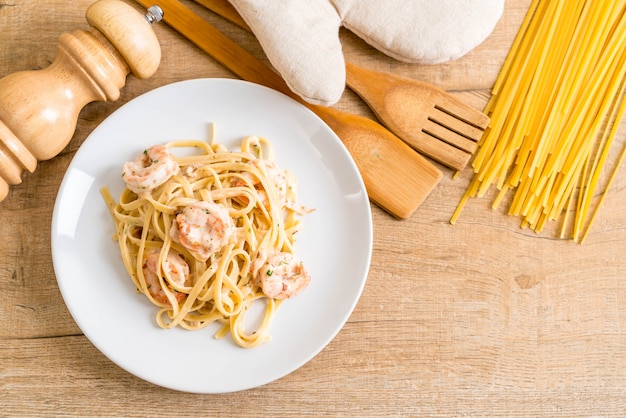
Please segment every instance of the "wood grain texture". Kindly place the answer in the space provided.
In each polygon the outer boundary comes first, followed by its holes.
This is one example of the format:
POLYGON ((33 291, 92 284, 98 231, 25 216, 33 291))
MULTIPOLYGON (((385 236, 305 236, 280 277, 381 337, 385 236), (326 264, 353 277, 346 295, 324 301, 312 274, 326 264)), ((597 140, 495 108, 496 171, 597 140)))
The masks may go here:
MULTIPOLYGON (((154 77, 140 81, 130 76, 118 102, 89 104, 81 114, 76 133, 60 156, 41 163, 34 174, 25 174, 21 185, 13 187, 0 207, 0 410, 2 416, 318 416, 500 416, 521 417, 622 416, 626 410, 626 214, 626 167, 622 169, 584 246, 555 238, 556 224, 540 235, 519 228, 519 220, 491 208, 493 193, 483 199, 470 201, 454 227, 448 221, 472 175, 467 169, 455 181, 446 169, 443 180, 411 218, 400 222, 373 206, 374 248, 369 277, 361 299, 345 327, 321 353, 297 371, 271 384, 244 392, 220 395, 194 395, 167 390, 137 379, 111 362, 86 339, 65 307, 53 271, 50 244, 50 226, 54 199, 63 175, 78 147, 98 124, 122 104, 144 92, 175 81, 200 77, 230 77, 234 76, 162 24, 155 29, 163 47, 163 62, 154 77)), ((434 66, 407 65, 385 57, 348 32, 341 31, 346 56, 359 65, 433 83, 478 108, 485 105, 491 88, 530 2, 507 0, 505 14, 490 38, 462 59, 434 66)), ((87 27, 83 14, 91 1, 47 0, 45 14, 35 0, 0 0, 0 77, 19 70, 45 67, 53 60, 59 33, 87 27)), ((266 60, 255 39, 241 30, 216 18, 213 23, 259 59, 266 60)), ((337 107, 371 117, 369 110, 347 90, 337 107)), ((626 133, 623 121, 618 141, 624 145, 626 133)), ((197 11, 212 20, 211 15, 198 6, 197 11)))

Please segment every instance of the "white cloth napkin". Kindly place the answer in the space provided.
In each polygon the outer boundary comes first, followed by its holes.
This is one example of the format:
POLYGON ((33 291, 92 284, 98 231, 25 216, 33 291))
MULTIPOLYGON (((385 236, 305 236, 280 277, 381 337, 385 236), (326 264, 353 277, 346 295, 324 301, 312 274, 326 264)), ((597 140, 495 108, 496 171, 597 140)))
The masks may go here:
POLYGON ((252 30, 272 64, 286 81, 290 88, 308 102, 325 105, 331 105, 339 100, 345 88, 345 64, 339 37, 339 27, 344 26, 371 45, 389 56, 405 62, 435 64, 459 58, 481 43, 492 31, 503 12, 504 0, 230 0, 252 30))

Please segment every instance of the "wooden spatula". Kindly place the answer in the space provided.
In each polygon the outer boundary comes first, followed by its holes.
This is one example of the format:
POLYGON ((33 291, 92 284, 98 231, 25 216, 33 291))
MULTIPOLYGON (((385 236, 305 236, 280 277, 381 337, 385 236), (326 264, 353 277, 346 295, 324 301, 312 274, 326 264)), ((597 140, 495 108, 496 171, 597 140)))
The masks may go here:
MULTIPOLYGON (((459 172, 466 166, 476 149, 477 144, 489 122, 489 117, 482 112, 462 102, 439 88, 420 81, 391 74, 378 72, 346 62, 346 75, 348 87, 360 96, 372 110, 381 123, 412 147, 427 156, 459 172)), ((250 31, 249 27, 236 10, 227 0, 194 0, 199 4, 246 30, 250 31)))
MULTIPOLYGON (((398 218, 406 218, 411 216, 438 183, 443 175, 440 170, 386 129, 377 123, 367 118, 326 107, 308 104, 291 92, 280 76, 220 32, 177 0, 159 0, 158 4, 164 12, 164 21, 174 29, 243 79, 270 87, 290 96, 312 110, 333 129, 351 154, 364 180, 370 199, 379 206, 398 218)), ((153 4, 153 0, 135 0, 147 8, 153 4)))

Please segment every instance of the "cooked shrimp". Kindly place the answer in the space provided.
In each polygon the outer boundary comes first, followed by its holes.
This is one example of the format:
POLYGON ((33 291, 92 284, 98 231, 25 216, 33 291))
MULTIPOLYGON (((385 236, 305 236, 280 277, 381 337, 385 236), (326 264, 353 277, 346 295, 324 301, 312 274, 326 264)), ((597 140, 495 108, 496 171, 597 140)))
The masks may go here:
POLYGON ((288 299, 302 292, 308 285, 310 281, 310 277, 304 267, 302 262, 294 254, 285 252, 279 252, 269 257, 258 271, 256 275, 256 282, 261 288, 264 294, 270 298, 279 299, 288 299))
POLYGON ((178 173, 180 169, 179 165, 174 160, 172 155, 164 145, 156 145, 147 149, 138 157, 133 161, 126 162, 123 166, 123 177, 129 189, 138 194, 149 192, 166 182, 169 178, 178 173))
MULTIPOLYGON (((175 284, 181 287, 190 285, 189 271, 189 266, 185 260, 178 254, 170 250, 161 265, 161 276, 166 284, 170 280, 175 284)), ((157 273, 160 250, 151 250, 147 255, 143 264, 143 273, 148 290, 151 296, 158 302, 169 305, 170 303, 162 287, 157 273)), ((186 297, 186 293, 180 293, 172 289, 176 299, 179 303, 186 297)))
POLYGON ((205 260, 218 251, 229 242, 231 237, 234 233, 234 225, 227 209, 215 203, 200 201, 199 202, 188 205, 175 217, 170 233, 174 241, 179 243, 194 253, 198 255, 200 259, 205 260))

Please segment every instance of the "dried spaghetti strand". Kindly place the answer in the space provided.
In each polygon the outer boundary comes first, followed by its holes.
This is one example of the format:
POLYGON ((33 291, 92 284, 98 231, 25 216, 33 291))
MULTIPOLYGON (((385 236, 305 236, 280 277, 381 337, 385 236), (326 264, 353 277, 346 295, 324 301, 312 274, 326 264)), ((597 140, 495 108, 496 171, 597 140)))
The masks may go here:
MULTIPOLYGON (((582 244, 585 240, 596 218, 598 212, 604 201, 605 197, 613 182, 621 165, 626 157, 626 143, 625 143, 622 151, 617 160, 616 164, 604 190, 596 207, 591 216, 588 224, 579 242, 582 244)), ((626 112, 626 98, 622 97, 621 104, 607 141, 607 145, 613 142, 619 128, 619 123, 626 112)), ((595 190, 597 183, 597 177, 600 173, 594 172, 594 180, 591 186, 595 190)), ((603 152, 603 158, 608 152, 608 148, 606 145, 603 152)), ((599 167, 604 163, 597 165, 599 167)), ((589 196, 594 195, 591 192, 589 196)))

